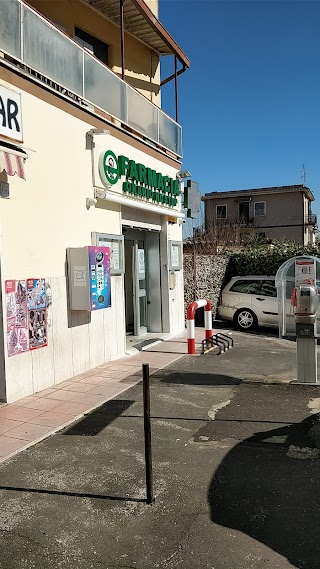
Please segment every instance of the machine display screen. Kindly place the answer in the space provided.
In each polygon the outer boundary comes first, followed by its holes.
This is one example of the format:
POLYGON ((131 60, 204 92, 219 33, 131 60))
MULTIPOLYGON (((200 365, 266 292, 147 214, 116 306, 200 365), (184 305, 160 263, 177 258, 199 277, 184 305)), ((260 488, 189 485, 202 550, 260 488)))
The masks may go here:
POLYGON ((306 290, 308 291, 301 291, 301 296, 310 296, 310 291, 306 290))

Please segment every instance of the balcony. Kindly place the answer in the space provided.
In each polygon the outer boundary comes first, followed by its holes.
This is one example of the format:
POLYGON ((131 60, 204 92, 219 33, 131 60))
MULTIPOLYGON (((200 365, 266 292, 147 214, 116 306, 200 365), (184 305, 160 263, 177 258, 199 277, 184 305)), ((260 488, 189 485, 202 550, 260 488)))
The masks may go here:
POLYGON ((242 216, 235 220, 235 224, 237 224, 241 227, 254 227, 255 225, 254 220, 255 219, 250 217, 244 216, 242 216))
POLYGON ((241 216, 243 217, 236 217, 228 216, 228 218, 224 218, 216 217, 215 222, 218 225, 224 225, 234 229, 255 227, 255 225, 254 218, 247 217, 241 216))
POLYGON ((306 219, 306 225, 310 225, 317 226, 317 215, 315 214, 309 214, 306 219))
POLYGON ((94 107, 101 110, 139 134, 152 144, 168 150, 178 156, 182 157, 182 135, 181 126, 115 74, 108 68, 56 27, 20 0, 0 0, 0 51, 5 54, 4 63, 17 66, 31 73, 32 77, 46 83, 49 87, 52 81, 60 93, 68 97, 81 106, 90 110, 94 107))

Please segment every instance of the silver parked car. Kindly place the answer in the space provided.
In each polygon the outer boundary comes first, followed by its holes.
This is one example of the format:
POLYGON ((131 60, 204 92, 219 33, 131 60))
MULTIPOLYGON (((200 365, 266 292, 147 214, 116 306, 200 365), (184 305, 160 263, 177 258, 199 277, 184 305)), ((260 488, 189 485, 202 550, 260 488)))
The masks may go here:
POLYGON ((278 327, 278 302, 274 276, 239 276, 232 278, 222 291, 218 311, 219 317, 223 319, 233 321, 237 327, 247 331, 253 329, 258 325, 278 327))

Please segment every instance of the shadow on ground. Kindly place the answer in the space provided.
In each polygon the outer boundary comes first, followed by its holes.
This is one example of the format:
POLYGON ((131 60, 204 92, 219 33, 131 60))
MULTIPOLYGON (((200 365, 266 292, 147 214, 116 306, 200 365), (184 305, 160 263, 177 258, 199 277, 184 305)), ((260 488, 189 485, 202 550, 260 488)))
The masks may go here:
POLYGON ((200 386, 216 386, 214 387, 233 385, 239 385, 242 381, 238 378, 234 377, 225 375, 208 373, 200 373, 192 372, 194 373, 180 372, 176 371, 176 372, 162 373, 161 380, 162 383, 175 384, 191 385, 200 386))
POLYGON ((134 401, 130 400, 118 400, 117 399, 108 401, 100 407, 85 416, 77 422, 63 431, 62 435, 90 436, 94 436, 98 434, 106 427, 123 414, 130 406, 134 404, 134 401))
POLYGON ((320 424, 318 415, 314 415, 299 423, 255 434, 234 447, 226 456, 216 471, 209 488, 208 497, 212 521, 222 526, 240 531, 259 541, 288 559, 291 564, 299 569, 320 569, 320 510, 319 506, 320 484, 320 462, 319 458, 320 424))

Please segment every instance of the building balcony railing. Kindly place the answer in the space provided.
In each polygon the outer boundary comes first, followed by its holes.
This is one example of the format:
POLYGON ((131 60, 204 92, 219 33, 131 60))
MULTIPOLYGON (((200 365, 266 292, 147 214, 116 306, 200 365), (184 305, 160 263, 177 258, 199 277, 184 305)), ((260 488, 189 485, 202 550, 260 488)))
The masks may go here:
POLYGON ((227 225, 234 228, 240 228, 253 227, 255 226, 254 219, 255 218, 250 218, 240 217, 242 218, 235 217, 221 218, 217 217, 214 222, 219 225, 227 225))
POLYGON ((32 71, 35 77, 40 73, 42 82, 46 78, 61 87, 60 92, 75 95, 75 100, 81 105, 95 106, 129 127, 153 143, 170 151, 180 157, 182 156, 182 127, 160 109, 115 74, 107 67, 56 27, 20 0, 0 0, 0 50, 17 63, 26 67, 32 71))
POLYGON ((254 218, 248 217, 241 217, 235 221, 242 227, 254 227, 255 223, 254 222, 254 218))
POLYGON ((312 225, 317 226, 317 215, 315 214, 309 214, 306 219, 306 225, 312 225))

